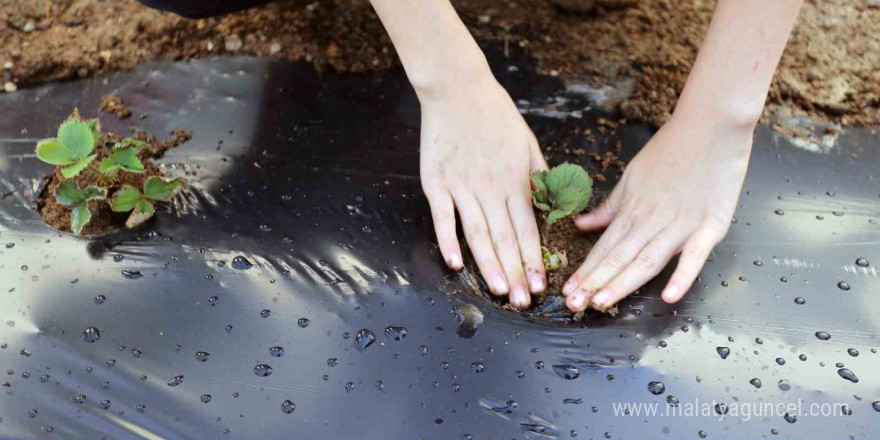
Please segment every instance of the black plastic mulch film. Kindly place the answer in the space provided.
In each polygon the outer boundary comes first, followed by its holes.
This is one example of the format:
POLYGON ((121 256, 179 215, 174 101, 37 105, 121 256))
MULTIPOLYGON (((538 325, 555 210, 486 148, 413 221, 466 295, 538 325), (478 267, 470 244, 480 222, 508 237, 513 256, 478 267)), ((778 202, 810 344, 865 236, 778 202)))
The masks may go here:
MULTIPOLYGON (((789 438, 873 438, 880 428, 877 271, 880 242, 879 136, 869 129, 846 129, 831 149, 807 152, 763 126, 757 128, 753 156, 734 224, 703 270, 701 279, 680 304, 667 306, 658 296, 669 271, 621 304, 619 316, 591 316, 579 325, 497 309, 463 276, 446 270, 435 247, 429 212, 418 181, 418 104, 401 71, 362 76, 318 75, 307 66, 255 58, 217 58, 184 63, 155 63, 99 78, 45 85, 0 97, 0 371, 0 437, 5 439, 166 438, 304 439, 789 438), (195 137, 160 160, 173 175, 188 172, 189 187, 144 227, 89 240, 53 231, 35 213, 35 201, 50 168, 34 158, 33 147, 76 107, 87 116, 95 116, 101 94, 117 92, 136 114, 125 122, 103 113, 104 128, 123 132, 135 125, 162 138, 173 129, 190 129, 195 137), (82 337, 86 327, 98 328, 101 338, 91 344, 82 337)), ((555 80, 534 75, 524 60, 494 60, 493 68, 525 113, 542 144, 597 150, 575 129, 596 128, 599 114, 555 80)), ((627 158, 651 137, 647 127, 628 125, 600 138, 600 149, 621 141, 627 158)), ((591 160, 562 154, 560 146, 550 162, 591 160)))

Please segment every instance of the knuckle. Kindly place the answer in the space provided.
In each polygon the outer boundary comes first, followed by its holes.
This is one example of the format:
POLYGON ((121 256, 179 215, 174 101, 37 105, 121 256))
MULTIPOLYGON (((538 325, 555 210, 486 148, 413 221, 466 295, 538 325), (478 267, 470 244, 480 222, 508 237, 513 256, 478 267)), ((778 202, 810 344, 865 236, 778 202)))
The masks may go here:
POLYGON ((637 263, 640 268, 646 271, 654 272, 659 266, 659 262, 656 254, 652 252, 642 252, 637 258, 637 263))
POLYGON ((624 263, 624 257, 620 250, 613 250, 606 256, 604 264, 612 268, 620 268, 624 263))
POLYGON ((464 231, 467 239, 472 241, 484 239, 487 237, 488 233, 486 226, 481 222, 471 221, 466 224, 464 231))
POLYGON ((502 248, 512 246, 515 242, 513 234, 509 231, 503 231, 493 235, 493 243, 496 248, 502 248))

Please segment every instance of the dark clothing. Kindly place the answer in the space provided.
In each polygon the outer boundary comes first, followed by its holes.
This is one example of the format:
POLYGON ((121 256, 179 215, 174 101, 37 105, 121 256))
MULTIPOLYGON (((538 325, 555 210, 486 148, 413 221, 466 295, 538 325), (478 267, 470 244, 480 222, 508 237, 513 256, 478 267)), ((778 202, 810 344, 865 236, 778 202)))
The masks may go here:
POLYGON ((274 0, 137 0, 145 5, 157 9, 172 12, 185 17, 192 18, 200 18, 221 15, 269 3, 274 0))

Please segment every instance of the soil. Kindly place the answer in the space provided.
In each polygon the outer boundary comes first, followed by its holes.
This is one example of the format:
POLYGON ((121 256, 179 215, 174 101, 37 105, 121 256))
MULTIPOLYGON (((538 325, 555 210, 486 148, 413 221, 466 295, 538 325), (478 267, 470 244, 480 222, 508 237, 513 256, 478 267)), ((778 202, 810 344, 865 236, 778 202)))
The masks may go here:
POLYGON ((600 233, 584 233, 579 230, 570 219, 565 219, 555 223, 548 228, 543 236, 544 246, 552 252, 564 252, 568 261, 567 265, 547 274, 548 287, 544 295, 561 295, 561 291, 564 284, 586 259, 587 256, 601 235, 600 233))
MULTIPOLYGON (((153 136, 140 131, 133 132, 131 137, 145 142, 150 145, 141 149, 138 155, 142 162, 145 170, 143 174, 123 172, 117 173, 115 182, 110 185, 107 200, 99 201, 93 200, 88 202, 92 213, 91 221, 83 228, 81 235, 85 236, 98 235, 125 228, 125 223, 130 213, 118 213, 111 210, 107 202, 122 185, 128 184, 140 189, 148 177, 162 175, 161 169, 151 160, 161 157, 167 149, 172 148, 191 138, 191 133, 182 130, 171 133, 172 137, 166 141, 159 141, 153 136)), ((47 178, 48 181, 37 201, 38 210, 44 221, 56 230, 70 232, 71 210, 58 203, 54 196, 55 188, 64 180, 60 172, 60 167, 56 167, 55 172, 47 178)), ((98 155, 95 163, 106 157, 111 153, 113 145, 125 136, 115 133, 102 133, 100 142, 95 151, 98 155)), ((109 186, 100 181, 96 173, 86 170, 71 180, 79 184, 82 189, 90 185, 109 186)))
POLYGON ((117 94, 106 94, 102 96, 101 101, 100 110, 103 111, 115 114, 120 119, 124 119, 129 118, 132 114, 131 110, 117 94))
MULTIPOLYGON (((135 1, 100 0, 0 1, 0 80, 9 91, 53 80, 81 77, 130 67, 154 59, 181 59, 228 54, 260 55, 312 62, 316 69, 346 72, 366 72, 386 69, 398 63, 392 44, 366 0, 330 0, 319 2, 288 0, 216 18, 188 19, 144 7, 135 1)), ((711 17, 714 0, 458 0, 453 2, 476 39, 520 46, 538 60, 541 71, 573 82, 612 86, 632 93, 622 93, 621 108, 628 119, 645 121, 658 126, 668 118, 686 78, 711 17)), ((880 123, 880 39, 880 7, 875 0, 807 0, 770 90, 765 121, 778 109, 846 125, 880 123)))

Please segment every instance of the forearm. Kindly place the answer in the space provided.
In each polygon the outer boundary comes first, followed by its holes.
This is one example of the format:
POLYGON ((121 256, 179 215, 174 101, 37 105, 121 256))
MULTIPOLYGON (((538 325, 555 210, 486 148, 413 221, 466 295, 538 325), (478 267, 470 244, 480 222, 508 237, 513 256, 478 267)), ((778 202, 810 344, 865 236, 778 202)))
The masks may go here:
POLYGON ((770 84, 803 0, 720 0, 698 56, 677 104, 675 114, 686 119, 716 123, 731 124, 752 129, 760 117, 770 84))
POLYGON ((371 0, 372 4, 390 37, 399 56, 409 79, 421 98, 460 85, 464 80, 473 83, 480 82, 492 77, 488 64, 483 54, 448 0, 371 0))

